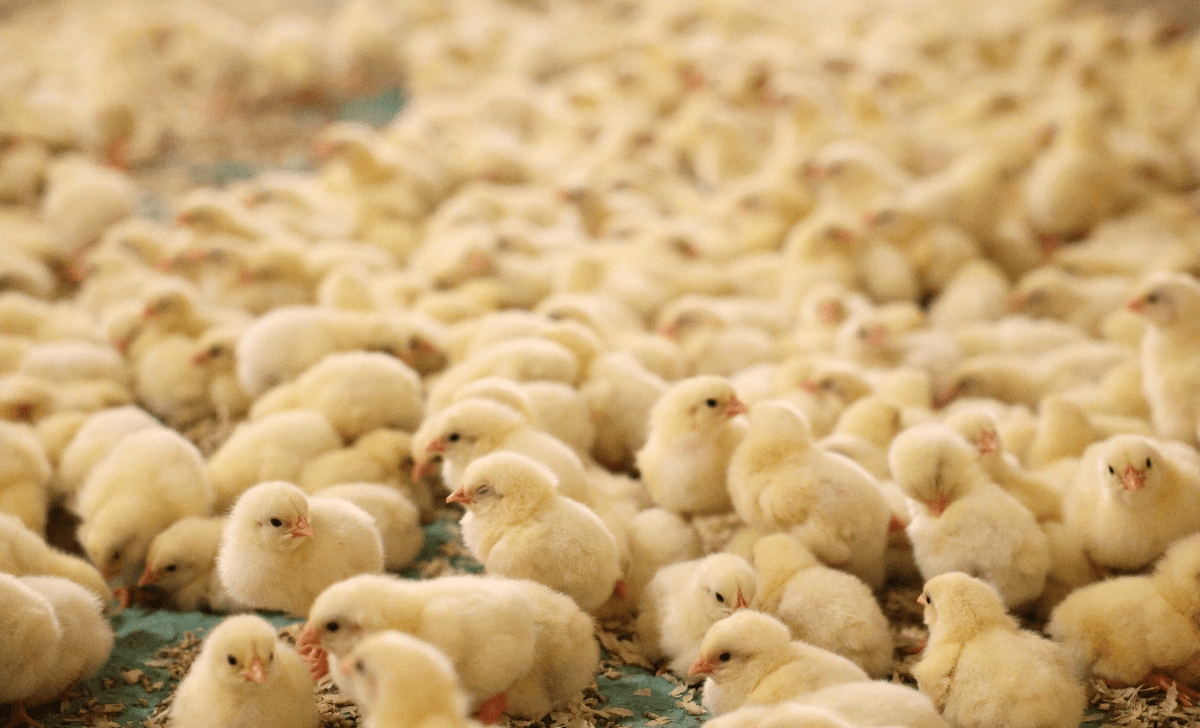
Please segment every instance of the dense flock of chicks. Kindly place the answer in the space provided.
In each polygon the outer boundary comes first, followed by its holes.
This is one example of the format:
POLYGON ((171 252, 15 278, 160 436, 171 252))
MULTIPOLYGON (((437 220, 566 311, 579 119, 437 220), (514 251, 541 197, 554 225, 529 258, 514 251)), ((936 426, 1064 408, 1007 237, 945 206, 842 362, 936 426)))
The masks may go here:
MULTIPOLYGON (((48 141, 28 115, 51 96, 31 93, 0 162, 4 209, 0 284, 0 696, 17 722, 105 662, 114 640, 103 610, 152 594, 177 610, 277 610, 307 621, 294 650, 256 615, 231 616, 211 633, 171 707, 174 726, 316 726, 312 679, 329 673, 374 726, 452 726, 545 714, 574 702, 599 668, 594 616, 635 612, 639 649, 681 677, 700 678, 713 726, 1078 726, 1088 677, 1172 687, 1183 701, 1200 697, 1200 514, 1200 211, 1192 191, 1200 179, 1200 42, 1152 18, 1073 14, 1054 4, 909 4, 497 1, 346 4, 334 26, 342 65, 321 65, 323 32, 271 34, 281 69, 322 67, 314 83, 368 83, 374 69, 403 69, 415 98, 387 129, 335 123, 315 140, 316 174, 274 174, 177 198, 172 224, 135 217, 136 185, 119 170, 156 122, 153 109, 129 106, 124 125, 48 141), (463 541, 488 574, 408 581, 389 575, 413 562, 439 501, 461 504, 463 541), (888 581, 919 583, 930 640, 912 671, 920 690, 891 682, 894 648, 877 596, 888 581), (73 511, 86 560, 49 548, 43 539, 52 503, 73 511), (721 552, 705 554, 699 524, 735 523, 721 552), (1014 614, 1045 619, 1047 637, 1020 629, 1014 614)), ((126 23, 104 43, 117 84, 170 56, 213 104, 231 92, 228 47, 238 47, 220 18, 193 14, 126 23)))

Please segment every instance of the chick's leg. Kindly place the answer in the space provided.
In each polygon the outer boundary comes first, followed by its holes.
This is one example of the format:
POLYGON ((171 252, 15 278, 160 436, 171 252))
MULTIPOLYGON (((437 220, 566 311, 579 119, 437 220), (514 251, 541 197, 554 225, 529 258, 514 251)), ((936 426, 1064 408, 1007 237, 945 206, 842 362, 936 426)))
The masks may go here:
POLYGON ((4 728, 16 728, 16 726, 25 725, 33 727, 40 728, 41 724, 29 717, 25 709, 23 702, 17 701, 12 704, 12 714, 10 720, 5 724, 4 728))
POLYGON ((1179 703, 1186 707, 1191 707, 1195 704, 1200 703, 1200 693, 1175 680, 1175 679, 1167 675, 1160 673, 1151 673, 1146 679, 1145 683, 1166 691, 1172 686, 1176 686, 1178 699, 1179 703))
POLYGON ((480 722, 488 725, 494 724, 499 722, 504 711, 509 708, 506 693, 498 693, 482 703, 479 708, 478 713, 478 718, 480 722))

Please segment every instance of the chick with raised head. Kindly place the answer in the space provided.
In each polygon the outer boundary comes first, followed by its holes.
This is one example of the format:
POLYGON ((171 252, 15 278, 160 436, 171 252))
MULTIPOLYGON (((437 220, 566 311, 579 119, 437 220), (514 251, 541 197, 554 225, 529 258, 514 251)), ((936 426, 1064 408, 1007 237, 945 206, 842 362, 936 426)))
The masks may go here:
POLYGON ((365 718, 366 728, 466 728, 476 724, 467 717, 468 701, 451 662, 435 647, 410 635, 393 630, 387 630, 364 637, 340 663, 340 671, 365 718))
POLYGON ((169 725, 175 728, 197 728, 214 725, 242 728, 257 726, 284 728, 314 728, 320 724, 313 682, 296 650, 276 637, 275 628, 263 618, 253 615, 238 615, 226 619, 209 633, 189 671, 174 693, 169 725))
POLYGON ((120 580, 123 587, 133 586, 142 570, 144 559, 155 536, 176 521, 189 516, 206 516, 211 513, 214 496, 204 471, 203 458, 196 446, 174 431, 166 428, 149 428, 128 435, 120 440, 102 461, 93 468, 80 491, 73 509, 82 520, 76 533, 88 556, 107 581, 120 580))
POLYGON ((0 421, 0 512, 17 516, 30 529, 38 533, 45 533, 50 498, 49 485, 52 469, 41 439, 36 431, 28 425, 0 421))
POLYGON ((590 508, 557 492, 554 473, 539 462, 521 454, 501 450, 475 460, 468 467, 447 502, 460 503, 468 510, 462 521, 463 541, 489 573, 537 581, 572 597, 581 608, 592 613, 608 600, 623 576, 617 542, 608 528, 590 508))
POLYGON ((299 409, 314 410, 324 415, 344 439, 349 440, 381 427, 388 427, 412 431, 421 421, 421 381, 417 373, 395 357, 379 352, 354 351, 330 354, 293 380, 279 385, 263 394, 251 405, 249 417, 252 422, 274 413, 299 409))
POLYGON ((207 474, 215 492, 217 512, 226 512, 245 490, 261 482, 276 480, 296 481, 306 464, 325 454, 339 449, 344 444, 324 414, 308 410, 295 410, 268 415, 256 422, 242 422, 210 457, 207 464, 207 474))
POLYGON ((921 691, 929 696, 947 721, 956 726, 983 728, 995 725, 1074 728, 1080 724, 1087 701, 1084 689, 1074 674, 1068 655, 1062 647, 1033 632, 1020 629, 1016 619, 1009 615, 995 587, 960 572, 949 572, 928 580, 918 601, 924 606, 924 620, 931 632, 921 659, 912 669, 921 691))
POLYGON ((759 539, 754 545, 754 561, 756 592, 750 607, 775 616, 789 628, 793 638, 848 658, 873 677, 878 678, 890 674, 892 667, 892 640, 887 621, 869 587, 857 577, 825 566, 796 538, 788 534, 773 534, 759 539))
POLYGON ((149 588, 166 595, 166 601, 172 608, 183 611, 204 610, 218 612, 236 611, 242 606, 228 594, 216 574, 216 560, 225 524, 224 517, 187 517, 179 520, 155 537, 146 556, 145 568, 137 584, 141 588, 149 588))
POLYGON ((221 425, 226 425, 245 416, 252 403, 238 379, 236 371, 235 348, 245 326, 238 324, 213 326, 196 339, 190 361, 191 365, 203 371, 206 383, 209 402, 221 425))
POLYGON ((704 636, 714 623, 748 606, 755 597, 755 572, 746 560, 733 554, 717 553, 706 557, 665 566, 657 572, 647 585, 641 599, 636 627, 643 653, 651 659, 667 658, 669 668, 678 674, 685 674, 698 657, 704 636))
POLYGON ((1019 608, 1039 597, 1051 564, 1048 540, 1027 508, 987 478, 980 465, 974 449, 961 436, 945 425, 931 423, 910 428, 895 438, 888 457, 897 485, 908 495, 911 520, 907 528, 920 574, 927 580, 944 572, 961 571, 995 583, 1009 608, 1019 608))
POLYGON ((356 505, 372 517, 382 540, 385 569, 397 572, 410 565, 424 546, 425 538, 420 522, 418 508, 401 491, 387 485, 364 482, 347 482, 320 489, 313 494, 319 497, 340 498, 356 505))
POLYGON ((12 703, 13 707, 11 725, 38 725, 25 714, 25 707, 41 705, 59 698, 65 691, 79 681, 90 676, 107 661, 114 643, 113 630, 103 612, 104 606, 92 592, 68 579, 52 576, 15 576, 0 572, 0 648, 0 704, 12 703))
POLYGON ((96 568, 82 558, 60 551, 48 545, 43 538, 29 529, 15 516, 0 513, 0 571, 15 576, 30 576, 34 575, 57 576, 71 580, 92 592, 106 605, 112 600, 112 593, 96 568))
POLYGON ((1194 624, 1196 582, 1200 575, 1200 535, 1192 535, 1173 544, 1158 562, 1151 574, 1111 578, 1076 589, 1053 610, 1045 632, 1065 647, 1080 674, 1098 676, 1113 685, 1156 684, 1165 689, 1178 679, 1180 695, 1195 699, 1199 697, 1191 688, 1200 687, 1200 672, 1196 667, 1200 658, 1200 642, 1194 624))
POLYGON ((821 688, 842 683, 869 682, 867 674, 850 660, 822 649, 792 639, 786 626, 771 616, 750 610, 743 610, 713 624, 702 641, 699 655, 688 671, 688 675, 707 675, 704 685, 702 703, 715 717, 747 705, 769 705, 791 700, 821 688))
POLYGON ((143 429, 162 427, 161 423, 146 411, 136 406, 129 405, 100 411, 89 416, 65 448, 61 456, 55 485, 56 495, 65 497, 74 495, 83 484, 93 467, 100 462, 123 437, 143 429))
POLYGON ((1142 340, 1140 352, 1143 391, 1151 412, 1151 419, 1160 437, 1174 439, 1193 445, 1198 444, 1200 419, 1200 356, 1195 342, 1200 341, 1200 282, 1186 273, 1163 273, 1153 274, 1135 289, 1125 306, 1149 320, 1150 325, 1142 340))
POLYGON ((729 461, 729 484, 734 506, 746 524, 769 530, 789 530, 826 564, 849 571, 874 588, 882 586, 891 513, 875 479, 866 470, 847 457, 816 447, 806 417, 790 403, 778 399, 756 403, 750 410, 750 430, 729 461))
POLYGON ((716 376, 699 376, 677 382, 661 395, 650 412, 648 437, 645 446, 636 453, 636 465, 656 504, 675 513, 699 515, 726 513, 733 509, 725 474, 731 457, 745 435, 747 427, 744 420, 736 418, 748 410, 737 396, 729 380, 716 376))
POLYGON ((1120 435, 1091 446, 1082 456, 1076 476, 1064 498, 1064 522, 1080 537, 1085 554, 1096 566, 1124 571, 1135 571, 1151 564, 1177 539, 1200 530, 1200 455, 1186 445, 1134 435, 1120 435))
POLYGON ((426 418, 413 435, 414 480, 437 469, 439 460, 443 482, 451 491, 457 487, 465 470, 474 460, 498 450, 507 450, 523 454, 538 461, 550 469, 557 479, 560 494, 584 503, 591 502, 582 462, 570 447, 553 436, 533 427, 515 410, 491 399, 472 398, 454 404, 426 418))
POLYGON ((221 584, 232 597, 252 608, 279 610, 298 617, 305 616, 313 602, 326 587, 358 574, 382 572, 383 566, 383 548, 380 536, 370 515, 347 501, 334 498, 309 498, 295 485, 280 480, 256 485, 242 494, 228 517, 217 558, 217 568, 221 584))

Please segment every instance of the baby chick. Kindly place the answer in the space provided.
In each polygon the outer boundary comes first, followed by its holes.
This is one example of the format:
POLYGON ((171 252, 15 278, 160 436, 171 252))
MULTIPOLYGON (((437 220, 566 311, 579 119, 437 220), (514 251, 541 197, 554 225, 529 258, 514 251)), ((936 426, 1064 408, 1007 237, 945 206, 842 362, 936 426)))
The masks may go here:
POLYGON ((49 498, 49 482, 52 470, 45 448, 37 432, 28 425, 0 421, 0 512, 17 516, 29 528, 38 533, 45 533, 49 498))
POLYGON ((725 474, 733 452, 746 434, 746 421, 735 418, 748 410, 737 397, 729 380, 716 376, 699 376, 677 382, 661 396, 650 412, 648 440, 636 456, 637 467, 656 504, 675 513, 704 515, 730 512, 732 507, 725 474))
POLYGON ((280 480, 260 484, 246 491, 238 500, 228 518, 217 559, 217 569, 222 585, 233 598, 253 608, 280 610, 297 617, 305 616, 316 597, 328 586, 356 574, 380 572, 383 567, 383 546, 372 517, 349 502, 333 498, 309 498, 296 486, 280 480))
POLYGON ((56 487, 59 494, 64 496, 73 495, 78 491, 94 466, 101 461, 122 438, 139 430, 162 426, 160 422, 143 409, 132 405, 98 411, 91 415, 74 435, 60 458, 56 487))
POLYGON ((1078 535, 1088 557, 1096 566, 1127 571, 1135 571, 1154 562, 1175 539, 1200 530, 1200 457, 1193 449, 1181 444, 1133 435, 1119 435, 1089 447, 1082 458, 1075 478, 1064 499, 1064 521, 1078 535))
POLYGON ((365 637, 341 662, 340 671, 365 718, 365 728, 466 728, 476 724, 467 717, 467 698, 460 685, 453 665, 437 648, 412 636, 391 629, 365 637))
POLYGON ((644 652, 649 659, 669 658, 668 667, 682 676, 699 656, 700 645, 709 629, 716 622, 748 606, 755 597, 755 574, 750 564, 734 554, 717 553, 704 558, 673 564, 660 569, 646 587, 640 603, 637 625, 637 632, 644 652))
POLYGON ((775 534, 759 539, 754 546, 756 593, 751 602, 754 609, 771 614, 787 625, 794 638, 848 658, 874 678, 891 674, 893 644, 887 620, 868 587, 855 576, 823 566, 799 540, 788 534, 775 534))
POLYGON ((834 712, 788 702, 770 706, 747 706, 707 721, 706 725, 710 728, 854 728, 854 724, 834 712))
POLYGON ((33 576, 17 577, 0 572, 0 675, 0 703, 13 703, 12 725, 38 725, 25 714, 24 706, 36 706, 55 700, 78 681, 90 676, 107 661, 114 643, 113 629, 103 614, 103 605, 92 593, 70 580, 52 576, 33 576))
POLYGON ((40 575, 57 576, 69 579, 91 591, 106 605, 112 600, 112 593, 96 568, 81 558, 54 549, 45 542, 42 537, 30 530, 15 516, 0 513, 0 572, 20 576, 40 575))
POLYGON ((464 505, 468 511, 462 520, 463 541, 489 573, 537 581, 572 597, 584 611, 593 612, 608 600, 622 575, 616 539, 596 514, 586 506, 557 493, 554 473, 538 462, 517 452, 499 451, 475 460, 467 468, 456 490, 446 500, 464 505))
POLYGON ((996 584, 1007 605, 1018 607, 1035 600, 1041 592, 1050 566, 1049 543, 1028 509, 985 476, 977 461, 974 450, 959 434, 941 424, 926 424, 910 428, 897 437, 890 448, 889 461, 898 486, 909 496, 911 521, 907 529, 919 570, 925 580, 952 570, 976 575, 996 584))
POLYGON ((300 657, 292 647, 277 638, 274 627, 263 618, 252 615, 241 615, 227 618, 209 634, 188 673, 175 692, 169 725, 175 728, 188 728, 217 725, 233 728, 271 727, 286 728, 315 728, 320 722, 312 681, 300 657))
POLYGON ((1175 439, 1193 445, 1198 443, 1200 419, 1200 367, 1196 344, 1200 331, 1200 281, 1185 273, 1158 273, 1151 276, 1136 288, 1125 306, 1149 320, 1150 326, 1142 339, 1140 355, 1142 370, 1143 391, 1150 406, 1152 422, 1161 437, 1175 439))
POLYGON ((780 399, 758 402, 750 409, 750 430, 729 461, 729 484, 734 506, 747 524, 771 530, 788 528, 824 562, 854 574, 875 589, 884 584, 884 559, 891 513, 874 478, 853 460, 816 447, 806 417, 791 404, 780 399))
POLYGON ((960 572, 940 574, 927 582, 919 601, 924 607, 924 620, 931 632, 921 660, 911 670, 922 692, 929 696, 948 722, 957 726, 982 728, 1003 724, 1014 728, 1052 726, 1067 728, 1078 727, 1087 701, 1083 687, 1075 677, 1065 650, 1035 633, 1020 629, 1016 620, 1006 613, 1003 601, 994 587, 960 572))
POLYGON ((151 545, 146 558, 146 566, 138 582, 137 587, 151 587, 167 594, 167 601, 175 610, 194 611, 200 609, 219 612, 235 611, 241 606, 227 593, 216 574, 216 559, 225 525, 225 517, 188 517, 178 521, 157 535, 151 545))
POLYGON ((424 546, 425 537, 420 525, 418 508, 401 492, 389 486, 363 482, 347 482, 322 489, 313 494, 319 497, 340 498, 356 505, 371 516, 380 534, 383 546, 385 568, 389 571, 398 572, 410 565, 424 546))
POLYGON ((716 717, 746 705, 768 705, 783 702, 829 685, 869 681, 866 673, 850 660, 805 643, 792 641, 787 627, 771 616, 746 609, 717 622, 708 631, 701 645, 699 656, 689 670, 688 675, 708 675, 704 684, 702 704, 716 717))

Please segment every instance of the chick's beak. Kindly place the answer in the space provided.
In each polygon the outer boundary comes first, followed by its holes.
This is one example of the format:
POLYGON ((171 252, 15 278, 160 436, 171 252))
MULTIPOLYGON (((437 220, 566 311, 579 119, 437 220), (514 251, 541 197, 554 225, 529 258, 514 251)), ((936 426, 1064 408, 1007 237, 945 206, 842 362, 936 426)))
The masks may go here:
POLYGON ((947 500, 945 494, 938 496, 934 499, 927 502, 927 506, 931 514, 935 517, 940 517, 943 513, 947 505, 947 500))
POLYGON ((678 327, 672 324, 662 324, 656 329, 656 333, 660 336, 670 339, 675 339, 679 337, 679 332, 678 327))
POLYGON ((352 656, 348 656, 339 663, 339 668, 344 675, 350 675, 354 670, 354 659, 352 656))
POLYGON ((978 445, 979 453, 982 455, 990 454, 996 451, 997 447, 997 437, 995 432, 985 432, 980 435, 978 445))
POLYGON ((734 608, 735 610, 739 609, 748 608, 750 605, 743 594, 739 588, 737 595, 736 602, 734 608))
POLYGON ((426 446, 425 451, 427 453, 444 453, 448 447, 445 438, 436 438, 426 446))
POLYGON ((136 585, 140 587, 156 583, 159 579, 159 577, 155 572, 154 568, 150 562, 147 562, 144 570, 136 585))
POLYGON ((436 462, 432 460, 424 462, 415 462, 412 469, 412 479, 414 482, 419 481, 422 477, 435 473, 437 469, 436 462))
POLYGON ((466 505, 475 503, 475 500, 468 495, 460 488, 451 493, 446 500, 447 503, 457 503, 466 505))
POLYGON ((291 537, 310 537, 314 536, 314 532, 310 523, 306 517, 300 516, 294 524, 292 530, 288 532, 291 537))
POLYGON ((1007 301, 1008 310, 1013 312, 1020 311, 1024 306, 1026 302, 1025 296, 1019 293, 1015 292, 1010 294, 1007 301))
POLYGON ((207 352, 201 351, 193 354, 190 358, 190 363, 194 366, 205 366, 208 362, 207 352))
POLYGON ((706 660, 705 656, 701 655, 688 670, 688 675, 709 674, 715 671, 716 666, 712 663, 706 660))
POLYGON ((748 412, 748 406, 734 395, 730 400, 724 412, 727 417, 733 417, 748 412))
POLYGON ((801 381, 799 385, 802 390, 811 394, 817 394, 820 388, 817 382, 806 378, 805 380, 801 381))
POLYGON ((1145 301, 1141 298, 1130 298, 1125 304, 1126 309, 1136 313, 1142 313, 1145 308, 1145 301))
POLYGON ((243 674, 245 681, 253 682, 264 685, 266 681, 265 666, 260 658, 255 657, 252 661, 249 667, 243 674))
POLYGON ((1127 465, 1122 478, 1122 484, 1125 489, 1130 492, 1136 492, 1145 486, 1145 474, 1131 465, 1127 465))
POLYGON ((923 606, 928 606, 928 601, 924 592, 917 598, 917 603, 923 606))

